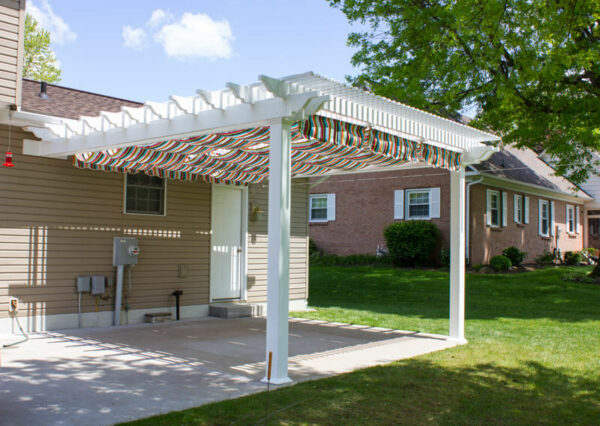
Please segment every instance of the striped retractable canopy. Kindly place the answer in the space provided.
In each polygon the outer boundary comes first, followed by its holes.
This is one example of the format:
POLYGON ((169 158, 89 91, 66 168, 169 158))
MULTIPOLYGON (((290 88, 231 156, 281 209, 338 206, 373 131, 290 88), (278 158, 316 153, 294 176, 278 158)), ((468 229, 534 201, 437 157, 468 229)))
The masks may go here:
MULTIPOLYGON (((261 182, 268 178, 269 126, 205 135, 183 139, 167 140, 142 146, 134 146, 74 155, 74 165, 79 168, 126 173, 145 173, 149 175, 189 181, 198 180, 214 183, 241 185, 261 182)), ((292 124, 292 176, 316 176, 329 174, 339 171, 358 171, 370 166, 391 167, 409 163, 423 162, 430 166, 452 170, 459 170, 461 163, 461 153, 422 142, 418 142, 372 128, 314 114, 306 120, 292 124)))

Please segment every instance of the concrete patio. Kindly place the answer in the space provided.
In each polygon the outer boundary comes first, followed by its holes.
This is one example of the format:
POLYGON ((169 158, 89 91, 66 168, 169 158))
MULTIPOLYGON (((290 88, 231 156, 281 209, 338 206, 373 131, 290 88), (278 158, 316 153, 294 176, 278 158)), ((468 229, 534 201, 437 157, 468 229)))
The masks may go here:
MULTIPOLYGON (((1 349, 0 386, 0 425, 80 424, 93 425, 109 424, 192 407, 265 390, 267 386, 260 382, 264 374, 265 322, 264 318, 251 318, 226 320, 207 318, 201 320, 95 329, 77 329, 33 334, 29 341, 17 347, 1 349)), ((369 327, 300 319, 290 319, 290 349, 289 374, 295 382, 329 376, 444 349, 457 344, 446 337, 369 327)))

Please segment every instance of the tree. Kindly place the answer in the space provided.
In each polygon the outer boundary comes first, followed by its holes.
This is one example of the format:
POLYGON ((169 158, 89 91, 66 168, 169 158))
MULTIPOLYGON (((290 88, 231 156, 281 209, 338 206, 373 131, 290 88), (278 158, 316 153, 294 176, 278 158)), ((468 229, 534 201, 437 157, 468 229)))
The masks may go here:
POLYGON ((25 20, 24 54, 23 69, 23 76, 32 79, 52 83, 60 81, 61 71, 57 64, 56 58, 50 46, 50 32, 38 26, 38 23, 27 13, 25 20))
POLYGON ((329 0, 332 5, 341 9, 350 22, 363 24, 366 30, 349 34, 349 45, 359 48, 351 62, 360 69, 358 76, 349 77, 352 83, 377 93, 447 117, 456 117, 463 111, 474 108, 477 112, 473 125, 495 131, 502 137, 504 142, 530 147, 539 152, 544 150, 556 160, 555 166, 559 174, 569 177, 576 183, 584 181, 597 165, 592 155, 600 149, 600 0, 329 0))

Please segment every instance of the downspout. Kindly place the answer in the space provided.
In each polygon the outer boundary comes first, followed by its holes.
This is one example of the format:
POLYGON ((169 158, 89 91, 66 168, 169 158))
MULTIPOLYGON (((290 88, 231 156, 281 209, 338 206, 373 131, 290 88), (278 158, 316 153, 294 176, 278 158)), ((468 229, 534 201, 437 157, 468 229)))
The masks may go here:
MULTIPOLYGON (((465 226, 465 243, 466 251, 465 249, 466 263, 470 265, 470 247, 469 243, 470 231, 470 186, 483 182, 483 176, 480 176, 478 179, 467 183, 466 186, 466 197, 465 216, 467 222, 465 226)), ((468 174, 471 176, 479 175, 479 172, 475 171, 468 174)), ((474 170, 470 165, 469 167, 474 170)))

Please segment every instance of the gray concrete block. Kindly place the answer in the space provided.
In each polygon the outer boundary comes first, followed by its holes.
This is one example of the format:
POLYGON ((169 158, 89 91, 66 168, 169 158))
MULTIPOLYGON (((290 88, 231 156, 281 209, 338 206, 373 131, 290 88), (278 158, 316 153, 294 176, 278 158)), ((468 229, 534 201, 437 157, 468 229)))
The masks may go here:
POLYGON ((238 318, 242 318, 256 316, 259 311, 262 311, 259 306, 255 305, 248 304, 242 303, 214 303, 209 305, 209 316, 227 319, 238 318))

